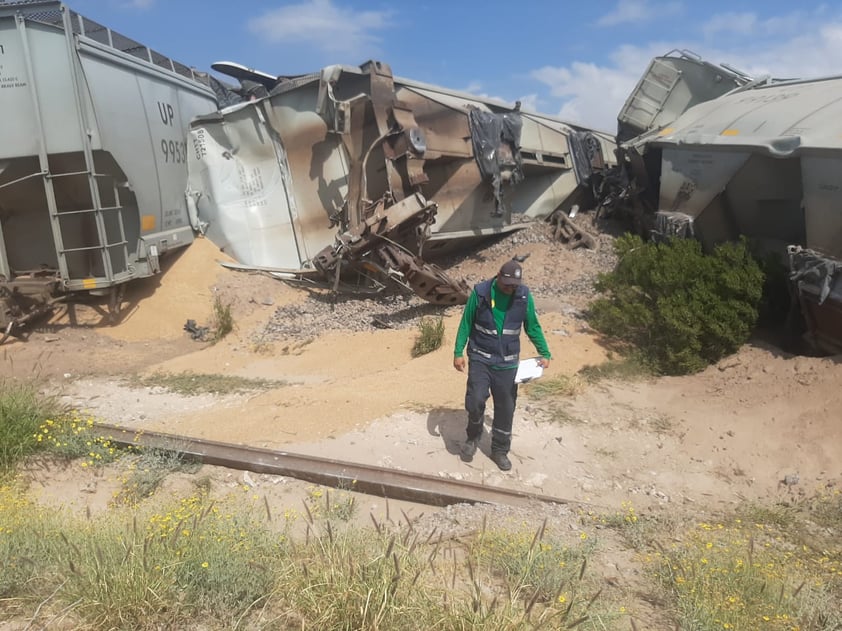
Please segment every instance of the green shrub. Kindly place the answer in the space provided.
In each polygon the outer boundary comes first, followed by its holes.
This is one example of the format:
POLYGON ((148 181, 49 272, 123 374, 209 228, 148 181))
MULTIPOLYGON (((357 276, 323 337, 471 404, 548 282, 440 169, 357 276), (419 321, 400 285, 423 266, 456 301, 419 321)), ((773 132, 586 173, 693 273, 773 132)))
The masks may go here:
POLYGON ((636 235, 625 235, 614 242, 619 261, 613 272, 600 275, 594 287, 605 296, 597 299, 590 308, 589 321, 596 330, 637 347, 658 371, 667 374, 684 374, 696 372, 737 350, 747 339, 756 323, 765 276, 743 241, 719 245, 711 255, 705 255, 697 240, 675 239, 665 243, 646 243, 636 235))
POLYGON ((441 347, 443 342, 445 329, 442 316, 437 318, 422 318, 419 324, 419 334, 415 341, 412 351, 412 356, 417 357, 434 351, 441 347))

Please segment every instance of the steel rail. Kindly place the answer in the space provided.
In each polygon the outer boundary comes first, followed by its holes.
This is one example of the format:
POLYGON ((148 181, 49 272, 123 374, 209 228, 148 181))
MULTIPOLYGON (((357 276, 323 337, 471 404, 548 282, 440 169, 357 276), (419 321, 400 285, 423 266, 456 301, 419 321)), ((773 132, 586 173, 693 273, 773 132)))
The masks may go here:
POLYGON ((533 506, 537 504, 583 504, 570 500, 503 488, 374 466, 234 444, 127 428, 106 424, 95 424, 95 428, 115 444, 128 446, 176 451, 189 460, 240 470, 285 476, 318 484, 391 499, 400 500, 441 507, 461 503, 481 503, 520 506, 533 506))

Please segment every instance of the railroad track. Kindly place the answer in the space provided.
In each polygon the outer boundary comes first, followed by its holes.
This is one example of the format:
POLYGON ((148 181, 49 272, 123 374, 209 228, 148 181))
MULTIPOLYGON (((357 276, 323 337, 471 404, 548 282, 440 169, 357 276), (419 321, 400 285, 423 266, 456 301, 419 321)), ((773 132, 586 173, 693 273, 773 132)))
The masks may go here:
POLYGON ((240 470, 290 477, 316 484, 360 492, 375 496, 441 507, 461 503, 480 503, 519 506, 533 506, 537 504, 583 504, 571 500, 440 477, 287 452, 132 429, 106 424, 96 424, 97 431, 119 445, 176 451, 189 460, 240 470))

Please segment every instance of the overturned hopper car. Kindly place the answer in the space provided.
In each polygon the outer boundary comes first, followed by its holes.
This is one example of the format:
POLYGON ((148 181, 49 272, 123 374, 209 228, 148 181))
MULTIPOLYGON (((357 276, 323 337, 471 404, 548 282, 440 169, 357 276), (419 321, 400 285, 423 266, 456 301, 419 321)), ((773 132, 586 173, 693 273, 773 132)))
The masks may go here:
POLYGON ((0 3, 0 169, 0 337, 18 332, 26 322, 58 302, 105 296, 112 312, 119 310, 119 296, 126 282, 159 272, 159 257, 167 251, 188 245, 194 240, 185 197, 188 123, 194 116, 217 109, 216 95, 203 75, 70 10, 63 2, 0 3))
POLYGON ((526 222, 590 203, 592 185, 606 165, 614 164, 614 141, 606 134, 576 127, 559 120, 454 91, 395 77, 387 64, 375 60, 359 66, 329 66, 314 74, 277 78, 225 62, 213 67, 239 79, 250 99, 192 121, 189 145, 189 197, 195 208, 196 228, 242 264, 338 283, 351 276, 375 288, 393 280, 431 302, 448 305, 465 301, 469 289, 462 282, 449 278, 428 259, 479 240, 522 228, 526 222))
POLYGON ((620 147, 636 198, 629 201, 649 211, 652 230, 661 235, 694 236, 709 248, 743 234, 790 266, 791 278, 811 340, 821 349, 831 352, 842 352, 842 182, 842 77, 807 80, 753 80, 696 105, 635 138, 623 142, 620 147))

